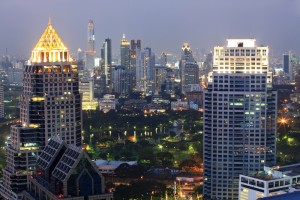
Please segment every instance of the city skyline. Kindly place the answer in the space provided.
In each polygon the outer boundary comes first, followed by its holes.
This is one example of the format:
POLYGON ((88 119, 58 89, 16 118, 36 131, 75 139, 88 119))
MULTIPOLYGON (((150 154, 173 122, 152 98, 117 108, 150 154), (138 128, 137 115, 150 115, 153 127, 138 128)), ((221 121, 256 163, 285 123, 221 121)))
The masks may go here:
POLYGON ((118 55, 120 42, 123 32, 130 39, 142 39, 145 47, 149 46, 158 54, 164 52, 179 53, 181 44, 188 41, 193 48, 208 53, 216 44, 224 44, 225 38, 256 38, 259 43, 270 46, 271 50, 281 54, 290 50, 300 51, 296 41, 300 33, 300 29, 295 25, 300 17, 300 0, 291 1, 277 0, 238 2, 234 0, 229 0, 225 2, 215 0, 207 2, 201 2, 196 0, 180 1, 167 0, 163 1, 154 0, 146 3, 135 0, 119 1, 103 1, 99 2, 90 0, 83 3, 76 0, 71 2, 70 0, 60 1, 58 7, 57 0, 46 3, 42 1, 32 0, 26 2, 12 1, 0 1, 0 22, 3 28, 0 34, 0 54, 4 54, 7 48, 9 54, 28 58, 35 39, 43 31, 45 22, 51 17, 53 24, 58 28, 60 34, 65 40, 66 45, 74 55, 78 48, 87 49, 86 33, 86 24, 91 18, 95 24, 96 49, 99 53, 105 38, 111 38, 113 53, 118 55), (48 10, 42 9, 46 5, 48 10), (20 32, 24 37, 19 37, 20 32))

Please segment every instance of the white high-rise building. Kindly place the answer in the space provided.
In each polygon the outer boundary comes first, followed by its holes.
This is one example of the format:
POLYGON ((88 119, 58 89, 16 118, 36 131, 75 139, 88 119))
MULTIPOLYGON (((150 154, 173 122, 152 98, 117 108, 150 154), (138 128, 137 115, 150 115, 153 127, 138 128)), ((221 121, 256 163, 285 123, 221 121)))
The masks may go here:
POLYGON ((72 144, 81 147, 82 114, 81 103, 81 97, 79 91, 79 82, 77 65, 70 56, 69 51, 57 34, 50 21, 42 36, 32 51, 31 57, 25 66, 24 72, 23 91, 20 97, 20 123, 15 125, 11 126, 10 138, 11 140, 6 148, 6 166, 3 170, 3 184, 0 185, 0 195, 5 199, 13 200, 22 198, 22 191, 27 190, 28 179, 34 169, 37 156, 41 150, 47 145, 48 141, 53 135, 57 136, 68 144, 72 144))
POLYGON ((213 70, 209 77, 208 87, 204 93, 204 195, 209 199, 238 199, 238 185, 239 175, 262 170, 265 165, 274 165, 276 157, 276 138, 277 122, 276 101, 277 93, 272 90, 272 85, 271 72, 269 71, 268 46, 256 46, 255 39, 227 39, 227 46, 218 46, 214 48, 213 70))

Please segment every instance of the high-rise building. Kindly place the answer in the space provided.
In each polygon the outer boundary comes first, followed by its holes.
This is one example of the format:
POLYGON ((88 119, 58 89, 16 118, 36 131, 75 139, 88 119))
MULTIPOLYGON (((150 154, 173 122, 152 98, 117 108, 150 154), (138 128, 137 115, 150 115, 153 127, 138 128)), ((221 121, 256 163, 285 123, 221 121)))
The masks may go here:
POLYGON ((132 76, 131 75, 130 58, 130 43, 126 38, 125 34, 123 34, 121 41, 120 51, 121 55, 121 67, 122 65, 125 69, 126 85, 126 86, 120 95, 120 96, 125 97, 129 96, 130 91, 132 88, 132 84, 131 86, 132 81, 131 80, 132 76))
POLYGON ((68 48, 64 44, 49 21, 48 25, 45 30, 42 36, 32 51, 30 60, 25 64, 23 91, 20 97, 20 123, 11 127, 10 139, 11 141, 6 148, 7 165, 3 170, 3 184, 0 185, 0 193, 3 198, 9 200, 21 198, 23 190, 26 190, 29 176, 32 172, 36 161, 36 158, 41 149, 48 143, 48 139, 55 135, 62 139, 68 144, 73 144, 77 146, 81 146, 82 115, 81 112, 81 99, 79 91, 78 71, 77 66, 70 56, 68 48))
POLYGON ((255 39, 227 39, 227 46, 216 46, 214 49, 213 70, 209 77, 208 86, 204 93, 204 195, 209 199, 238 199, 238 185, 239 175, 262 170, 265 165, 274 166, 276 159, 277 103, 277 93, 272 90, 272 74, 269 68, 268 52, 269 50, 267 46, 256 46, 255 39))
POLYGON ((284 54, 283 57, 283 71, 288 75, 288 79, 292 81, 295 79, 295 74, 297 74, 297 70, 295 68, 296 63, 293 62, 293 60, 294 56, 292 52, 291 51, 287 54, 284 54))
POLYGON ((124 97, 125 92, 127 88, 127 79, 125 71, 125 67, 123 66, 112 66, 112 71, 111 69, 112 77, 112 84, 113 92, 120 94, 121 97, 124 97))
POLYGON ((0 84, 0 118, 4 118, 4 113, 5 115, 4 110, 4 89, 2 84, 0 84))
POLYGON ((147 47, 142 51, 138 51, 136 65, 136 91, 141 92, 146 96, 150 96, 150 95, 154 94, 155 87, 154 84, 154 74, 155 60, 155 56, 151 49, 152 48, 147 47))
POLYGON ((88 25, 88 45, 87 49, 85 53, 85 68, 88 69, 93 69, 95 65, 95 58, 96 54, 95 47, 95 41, 94 28, 94 24, 92 20, 89 20, 88 25))
POLYGON ((54 135, 48 143, 48 144, 41 152, 36 164, 34 173, 30 177, 28 190, 24 194, 24 200, 43 200, 47 199, 56 200, 62 199, 67 200, 75 200, 73 199, 82 200, 113 200, 113 194, 105 191, 105 181, 103 176, 99 171, 95 163, 90 158, 87 152, 81 148, 71 144, 67 144, 62 140, 54 135))
POLYGON ((137 56, 141 50, 141 40, 131 40, 130 51, 130 77, 131 75, 130 82, 131 82, 130 85, 132 86, 131 91, 136 91, 136 72, 137 56))
POLYGON ((167 53, 163 52, 162 51, 161 58, 161 66, 167 66, 167 53))
POLYGON ((111 84, 111 75, 112 57, 112 46, 111 39, 107 38, 103 44, 103 46, 101 50, 101 69, 102 73, 105 77, 105 81, 106 89, 107 92, 111 92, 112 91, 111 84))
POLYGON ((191 91, 191 85, 198 84, 200 84, 199 75, 199 67, 193 56, 192 52, 188 43, 184 43, 182 49, 182 54, 179 66, 180 71, 181 87, 181 92, 184 94, 191 91))

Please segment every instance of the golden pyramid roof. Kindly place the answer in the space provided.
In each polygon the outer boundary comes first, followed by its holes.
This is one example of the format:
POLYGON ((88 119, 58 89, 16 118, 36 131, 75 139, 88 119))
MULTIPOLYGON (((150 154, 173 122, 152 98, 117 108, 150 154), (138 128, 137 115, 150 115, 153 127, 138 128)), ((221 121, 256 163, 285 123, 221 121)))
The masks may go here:
POLYGON ((31 61, 36 62, 50 62, 65 61, 69 61, 69 53, 68 49, 64 44, 53 27, 51 23, 51 20, 49 19, 48 25, 45 30, 41 37, 35 46, 32 51, 31 60, 31 61))

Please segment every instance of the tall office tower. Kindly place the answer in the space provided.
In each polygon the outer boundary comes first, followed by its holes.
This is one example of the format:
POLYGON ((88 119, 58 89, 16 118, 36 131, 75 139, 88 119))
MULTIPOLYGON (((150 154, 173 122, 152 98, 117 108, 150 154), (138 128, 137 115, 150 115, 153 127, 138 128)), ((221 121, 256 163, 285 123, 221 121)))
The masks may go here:
POLYGON ((78 86, 78 75, 76 63, 71 59, 68 48, 64 44, 57 34, 50 21, 42 36, 32 51, 31 57, 25 66, 24 75, 23 91, 20 97, 20 124, 11 126, 11 130, 10 137, 11 141, 8 145, 6 151, 7 164, 3 171, 3 185, 0 186, 0 194, 6 199, 17 199, 21 197, 21 192, 27 188, 28 178, 34 167, 38 153, 48 143, 48 139, 53 135, 57 135, 68 144, 73 144, 77 146, 81 146, 82 115, 81 110, 81 98, 78 86))
POLYGON ((167 53, 163 52, 162 51, 161 58, 161 66, 167 66, 167 53))
POLYGON ((290 50, 289 53, 283 55, 283 68, 284 72, 288 75, 288 78, 290 81, 294 81, 295 77, 296 73, 297 75, 299 64, 299 59, 297 59, 295 55, 294 55, 290 50))
POLYGON ((192 85, 198 84, 199 85, 200 84, 199 75, 199 67, 197 63, 193 57, 192 52, 188 43, 184 43, 182 49, 182 54, 181 59, 179 65, 180 74, 181 84, 181 92, 184 94, 186 94, 186 92, 190 92, 191 90, 192 85))
POLYGON ((150 96, 150 95, 154 94, 154 88, 155 90, 154 83, 154 74, 155 60, 155 56, 153 52, 152 53, 151 48, 147 47, 143 51, 139 51, 139 52, 137 56, 136 69, 136 91, 141 92, 146 96, 150 96))
POLYGON ((106 91, 111 92, 111 74, 112 56, 112 46, 111 39, 107 38, 103 44, 103 46, 101 52, 101 66, 102 70, 101 70, 105 76, 105 79, 106 91))
POLYGON ((162 92, 161 88, 165 81, 167 76, 167 70, 166 66, 155 66, 154 69, 154 85, 155 91, 154 89, 154 94, 158 94, 162 92))
POLYGON ((125 66, 126 86, 122 92, 121 90, 120 96, 123 97, 128 97, 131 89, 132 89, 131 80, 131 75, 130 58, 130 44, 126 38, 125 34, 123 34, 121 42, 120 50, 121 56, 121 66, 125 66))
POLYGON ((88 25, 88 45, 87 49, 85 53, 86 58, 85 59, 85 68, 88 69, 93 69, 95 65, 95 58, 96 54, 95 47, 95 41, 94 28, 94 24, 92 20, 89 20, 88 25))
POLYGON ((77 62, 78 70, 84 70, 85 64, 84 58, 85 56, 84 50, 83 52, 80 48, 77 50, 77 60, 76 60, 77 62))
POLYGON ((136 69, 137 55, 141 50, 141 40, 136 40, 138 41, 132 40, 131 39, 130 52, 130 74, 131 78, 130 79, 131 91, 136 91, 136 69))
POLYGON ((5 115, 4 110, 4 89, 2 84, 0 84, 0 118, 4 118, 4 113, 5 115))
POLYGON ((111 69, 112 77, 112 84, 113 92, 117 93, 122 95, 126 89, 127 87, 127 79, 125 71, 125 67, 123 66, 112 66, 112 71, 111 69))
POLYGON ((262 170, 265 165, 270 166, 275 165, 276 157, 277 103, 277 93, 272 90, 272 73, 269 69, 268 52, 268 46, 256 46, 255 39, 227 39, 227 46, 216 46, 214 49, 213 70, 209 77, 208 87, 204 93, 204 195, 209 199, 238 199, 238 185, 239 175, 262 170))

